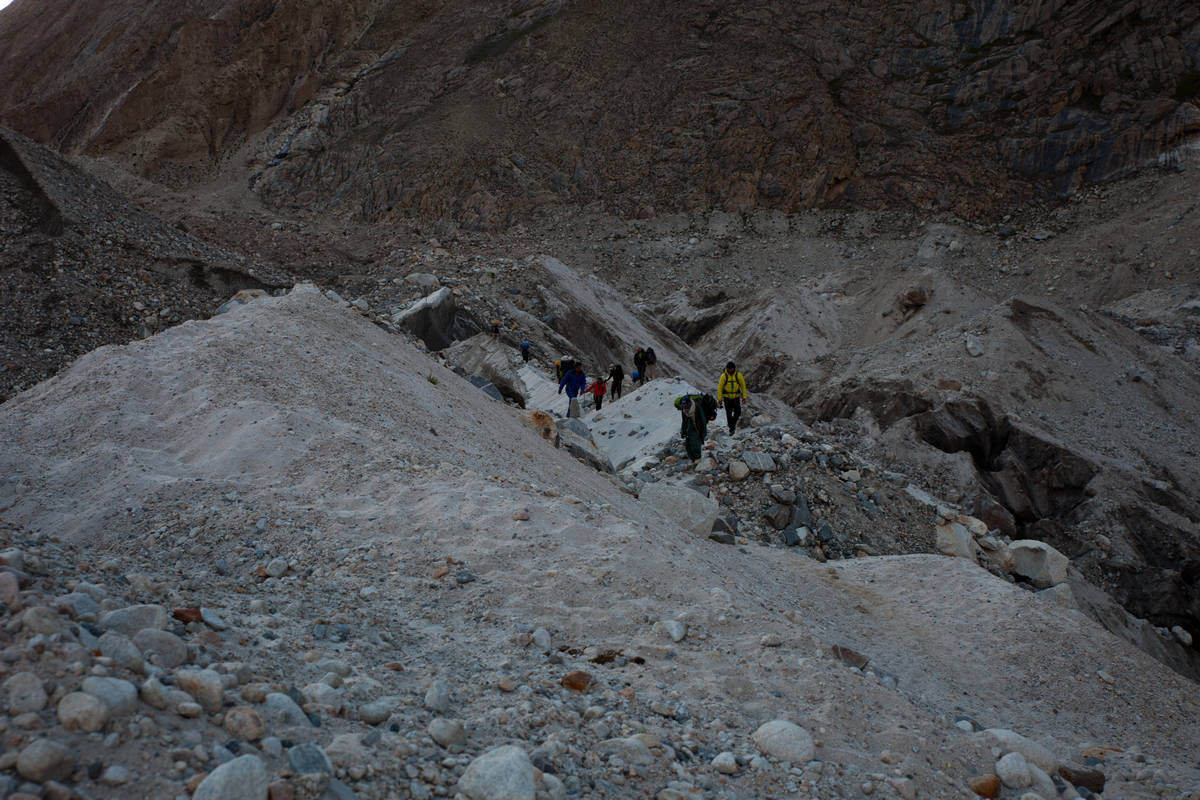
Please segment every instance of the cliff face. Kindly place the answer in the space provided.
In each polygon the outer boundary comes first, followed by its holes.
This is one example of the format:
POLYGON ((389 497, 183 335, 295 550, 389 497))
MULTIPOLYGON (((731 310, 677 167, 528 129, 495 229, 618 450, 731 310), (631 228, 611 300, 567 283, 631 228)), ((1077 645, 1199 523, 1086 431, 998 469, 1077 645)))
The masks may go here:
POLYGON ((798 210, 841 203, 862 207, 909 206, 979 217, 1021 200, 1068 194, 1084 181, 1106 181, 1173 157, 1200 133, 1200 6, 1181 0, 934 3, 924 0, 890 3, 759 0, 687 3, 542 0, 448 2, 325 0, 293 6, 250 0, 142 4, 19 0, 0 20, 0 119, 34 138, 68 150, 116 156, 143 174, 178 185, 212 176, 249 177, 256 191, 273 202, 379 222, 403 216, 452 218, 467 228, 498 228, 546 204, 592 204, 620 214, 646 216, 693 208, 798 210))

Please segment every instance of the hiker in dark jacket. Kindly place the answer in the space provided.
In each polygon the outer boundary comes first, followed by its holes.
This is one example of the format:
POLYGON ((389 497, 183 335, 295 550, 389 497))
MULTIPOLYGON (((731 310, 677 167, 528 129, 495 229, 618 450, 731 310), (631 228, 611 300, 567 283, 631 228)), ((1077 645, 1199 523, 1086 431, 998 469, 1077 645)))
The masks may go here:
POLYGON ((642 372, 646 380, 652 380, 657 358, 656 353, 652 347, 647 347, 644 352, 645 358, 645 368, 642 372))
POLYGON ((634 381, 640 385, 644 384, 646 377, 646 358, 645 351, 640 347, 635 350, 633 358, 635 373, 634 381))
POLYGON ((622 384, 625 377, 623 367, 619 364, 614 364, 610 366, 609 378, 611 381, 611 390, 614 400, 619 399, 622 393, 622 384))
POLYGON ((677 406, 681 412, 681 429, 680 436, 684 441, 687 454, 692 461, 696 461, 701 458, 704 440, 707 432, 707 420, 698 398, 686 395, 679 399, 677 406))
POLYGON ((577 396, 582 393, 587 385, 587 379, 581 363, 576 362, 571 370, 565 374, 559 384, 558 392, 560 395, 565 387, 569 401, 567 417, 580 416, 577 396))

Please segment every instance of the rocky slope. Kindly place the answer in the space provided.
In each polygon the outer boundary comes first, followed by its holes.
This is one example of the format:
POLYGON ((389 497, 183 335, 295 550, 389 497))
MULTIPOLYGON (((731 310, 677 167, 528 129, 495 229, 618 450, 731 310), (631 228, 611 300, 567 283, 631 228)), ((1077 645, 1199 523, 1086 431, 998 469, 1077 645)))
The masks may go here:
POLYGON ((125 343, 186 319, 206 317, 235 291, 283 286, 282 272, 269 265, 200 240, 169 226, 127 200, 101 181, 11 130, 0 128, 0 305, 6 323, 0 331, 0 400, 59 371, 75 358, 103 344, 125 343))
POLYGON ((218 173, 240 184, 247 178, 271 205, 373 221, 452 219, 467 229, 500 229, 543 208, 565 204, 642 217, 695 208, 800 210, 834 204, 943 210, 978 218, 1020 201, 1072 193, 1084 182, 1112 180, 1176 155, 1200 134, 1200 14, 1192 3, 1139 1, 1113 6, 1084 0, 943 5, 910 0, 879 14, 874 3, 706 2, 671 11, 655 3, 501 2, 324 2, 299 8, 258 0, 176 3, 169 7, 61 1, 17 4, 0 18, 0 120, 55 148, 114 157, 134 172, 185 187, 218 173))
POLYGON ((6 753, 0 757, 8 787, 36 796, 379 797, 721 797, 797 794, 816 797, 1062 796, 1179 797, 1200 791, 1190 743, 1198 712, 1192 684, 1050 597, 1007 584, 964 559, 930 556, 818 562, 777 547, 732 547, 697 536, 544 440, 527 420, 345 306, 303 286, 285 297, 262 299, 206 323, 189 322, 127 348, 104 348, 2 407, 5 473, 0 504, 25 531, 7 530, 0 581, 5 607, 6 753))

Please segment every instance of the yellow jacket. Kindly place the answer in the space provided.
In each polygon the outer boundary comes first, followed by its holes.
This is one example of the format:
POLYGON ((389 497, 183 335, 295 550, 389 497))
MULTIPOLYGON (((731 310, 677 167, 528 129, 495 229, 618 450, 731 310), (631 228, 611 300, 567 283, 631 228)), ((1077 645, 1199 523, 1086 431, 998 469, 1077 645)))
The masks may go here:
POLYGON ((735 371, 734 375, 730 376, 726 370, 722 370, 718 385, 718 400, 739 398, 743 400, 749 399, 744 378, 740 371, 735 371))

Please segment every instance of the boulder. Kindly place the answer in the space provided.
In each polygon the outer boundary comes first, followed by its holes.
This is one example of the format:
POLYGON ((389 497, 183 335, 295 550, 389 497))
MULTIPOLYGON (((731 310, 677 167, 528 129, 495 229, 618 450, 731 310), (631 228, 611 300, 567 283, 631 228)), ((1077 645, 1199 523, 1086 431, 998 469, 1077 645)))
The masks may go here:
POLYGON ((217 767, 199 784, 192 796, 192 800, 267 800, 270 777, 265 766, 260 758, 254 755, 244 755, 217 767))
POLYGON ((1048 544, 1035 540, 1025 539, 1015 541, 1009 546, 1013 561, 1013 573, 1028 579, 1038 588, 1046 588, 1064 582, 1067 578, 1067 569, 1071 560, 1048 544))
POLYGON ((577 418, 556 419, 556 426, 558 430, 558 446, 598 471, 606 473, 614 473, 615 469, 608 455, 595 444, 590 435, 587 425, 577 418), (581 435, 579 430, 588 431, 581 435))
POLYGON ((755 451, 744 451, 741 459, 752 472, 769 472, 776 469, 776 465, 773 458, 768 454, 755 451))
POLYGON ((166 609, 158 605, 143 604, 124 608, 112 611, 104 615, 100 621, 100 627, 133 638, 140 630, 147 629, 166 630, 170 619, 166 609))
POLYGON ((534 767, 524 750, 520 747, 509 745, 493 749, 477 757, 470 763, 458 782, 456 789, 471 800, 535 800, 537 792, 534 767))
POLYGON ((768 508, 764 513, 764 517, 769 524, 777 530, 782 530, 787 527, 792 515, 792 509, 788 506, 777 503, 768 508))
POLYGON ((81 691, 97 698, 106 704, 113 715, 122 715, 134 713, 138 707, 138 688, 132 683, 118 678, 90 676, 82 680, 81 691))
POLYGON ((735 481, 740 481, 749 476, 750 470, 745 462, 736 460, 730 462, 728 469, 730 478, 735 481))
POLYGON ((466 340, 455 342, 446 349, 445 356, 449 362, 461 368, 473 378, 479 376, 491 383, 502 398, 510 399, 524 409, 529 392, 520 375, 522 360, 517 349, 504 342, 485 333, 480 333, 466 340))
POLYGON ((640 493, 639 497, 665 517, 676 522, 679 526, 700 536, 708 536, 711 532, 720 508, 717 502, 690 488, 660 482, 647 485, 640 493))
POLYGON ((797 765, 802 765, 811 760, 814 752, 814 744, 811 736, 805 729, 787 720, 773 720, 759 727, 754 733, 751 738, 760 751, 766 755, 797 765))
POLYGON ((1020 753, 1025 759, 1049 774, 1056 774, 1058 770, 1059 760, 1052 752, 1042 745, 1010 730, 993 728, 981 731, 974 736, 988 746, 994 746, 999 748, 1003 751, 1020 753))
POLYGON ((955 521, 936 526, 936 546, 941 553, 948 556, 964 558, 974 561, 980 549, 970 531, 963 525, 955 521))

